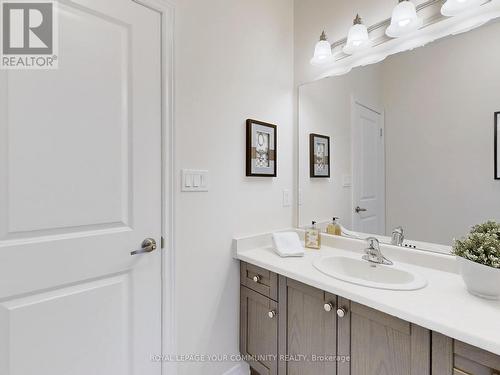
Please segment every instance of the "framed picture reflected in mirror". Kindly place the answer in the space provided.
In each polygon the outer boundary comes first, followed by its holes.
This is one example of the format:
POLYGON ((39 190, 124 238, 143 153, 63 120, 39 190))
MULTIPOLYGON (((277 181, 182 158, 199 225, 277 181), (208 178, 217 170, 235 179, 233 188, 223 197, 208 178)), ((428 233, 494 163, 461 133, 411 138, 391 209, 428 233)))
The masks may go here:
POLYGON ((310 136, 310 178, 330 178, 330 137, 328 136, 311 133, 310 136))
POLYGON ((500 124, 500 111, 494 113, 494 176, 495 180, 500 180, 500 154, 498 148, 500 145, 500 132, 499 128, 500 124))

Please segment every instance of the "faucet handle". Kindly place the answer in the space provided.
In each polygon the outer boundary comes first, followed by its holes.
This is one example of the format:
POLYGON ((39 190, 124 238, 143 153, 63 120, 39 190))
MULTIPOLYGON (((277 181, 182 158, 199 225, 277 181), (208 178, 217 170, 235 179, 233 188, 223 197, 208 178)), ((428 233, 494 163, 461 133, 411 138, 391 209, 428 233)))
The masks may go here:
POLYGON ((369 249, 377 250, 380 250, 379 240, 375 237, 370 237, 366 238, 367 243, 368 241, 369 249))
POLYGON ((404 230, 402 226, 399 226, 393 229, 393 233, 398 233, 402 235, 404 234, 404 230))

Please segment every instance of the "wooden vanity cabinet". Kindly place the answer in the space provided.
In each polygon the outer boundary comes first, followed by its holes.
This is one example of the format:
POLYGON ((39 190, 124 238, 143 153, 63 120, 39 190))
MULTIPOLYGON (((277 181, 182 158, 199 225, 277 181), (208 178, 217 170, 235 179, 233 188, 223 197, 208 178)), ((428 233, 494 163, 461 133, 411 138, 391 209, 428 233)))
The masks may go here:
POLYGON ((500 356, 494 354, 450 338, 438 333, 432 332, 432 375, 500 375, 500 356))
POLYGON ((248 360, 253 374, 262 375, 494 375, 500 375, 500 357, 408 322, 346 299, 242 262, 241 266, 240 305, 240 350, 242 354, 255 356, 253 360, 248 360))

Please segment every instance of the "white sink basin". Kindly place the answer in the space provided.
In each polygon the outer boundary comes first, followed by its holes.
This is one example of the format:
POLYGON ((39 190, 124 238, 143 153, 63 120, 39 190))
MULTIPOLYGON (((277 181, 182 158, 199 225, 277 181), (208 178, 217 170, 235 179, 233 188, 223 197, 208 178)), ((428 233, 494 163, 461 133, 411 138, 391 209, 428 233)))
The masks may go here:
POLYGON ((422 277, 417 274, 402 267, 398 264, 392 266, 373 264, 365 260, 341 256, 328 256, 316 260, 313 264, 318 270, 327 275, 337 279, 355 284, 373 288, 393 290, 415 290, 423 288, 427 285, 427 281, 422 277))

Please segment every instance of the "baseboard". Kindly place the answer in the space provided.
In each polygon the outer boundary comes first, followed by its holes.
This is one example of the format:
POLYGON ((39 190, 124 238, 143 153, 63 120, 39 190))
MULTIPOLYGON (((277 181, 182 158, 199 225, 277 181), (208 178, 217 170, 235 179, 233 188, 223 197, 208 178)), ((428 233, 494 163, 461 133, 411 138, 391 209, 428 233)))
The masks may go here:
POLYGON ((250 370, 248 364, 244 362, 241 362, 230 369, 226 372, 221 375, 248 375, 250 374, 250 370))

